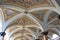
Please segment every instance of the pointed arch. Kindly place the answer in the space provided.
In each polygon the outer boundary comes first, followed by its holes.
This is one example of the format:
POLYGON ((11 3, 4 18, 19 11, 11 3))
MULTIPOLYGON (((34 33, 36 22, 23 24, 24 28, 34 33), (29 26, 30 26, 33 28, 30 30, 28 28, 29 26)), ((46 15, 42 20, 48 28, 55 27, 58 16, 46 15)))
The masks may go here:
POLYGON ((1 6, 0 4, 0 8, 7 8, 15 10, 20 12, 24 12, 26 11, 22 8, 16 6, 10 5, 2 4, 1 6))
MULTIPOLYGON (((17 36, 13 38, 13 40, 18 37, 21 36, 20 34, 18 35, 17 36)), ((32 39, 28 36, 26 35, 24 36, 31 40, 32 39)), ((9 38, 9 40, 10 40, 10 39, 9 38)))
MULTIPOLYGON (((42 25, 44 30, 49 30, 48 29, 47 26, 52 22, 58 18, 56 18, 54 19, 49 22, 48 21, 49 15, 52 14, 53 11, 49 10, 48 11, 45 15, 43 21, 44 19, 43 25, 42 25), (45 29, 45 28, 46 28, 47 29, 45 29)), ((54 10, 54 12, 55 12, 55 11, 54 10)), ((57 14, 58 14, 58 13, 57 12, 57 14)), ((59 12, 59 14, 60 14, 60 13, 59 12)), ((49 26, 49 28, 50 28, 50 27, 49 26)))
POLYGON ((40 7, 36 8, 33 8, 26 11, 31 12, 41 10, 49 10, 57 12, 59 15, 60 13, 60 7, 40 7))
POLYGON ((0 29, 1 27, 0 31, 1 33, 3 28, 4 22, 4 15, 2 9, 0 7, 0 29))
POLYGON ((51 0, 55 7, 59 7, 58 2, 57 4, 56 0, 51 0))
POLYGON ((17 15, 11 18, 6 22, 4 23, 3 27, 4 27, 2 31, 4 32, 12 22, 22 16, 24 15, 22 14, 17 14, 17 15))
POLYGON ((26 15, 28 16, 36 22, 39 26, 40 27, 36 27, 42 30, 40 31, 44 31, 44 30, 41 24, 40 25, 40 21, 36 19, 33 15, 29 13, 29 14, 26 15))
POLYGON ((35 20, 35 23, 39 24, 40 27, 37 27, 43 30, 42 26, 41 26, 37 20, 30 15, 26 14, 17 14, 17 15, 10 19, 5 23, 3 27, 4 27, 3 30, 4 32, 6 30, 11 23, 15 20, 20 18, 25 15, 26 16, 33 20, 34 22, 35 20))
MULTIPOLYGON (((20 28, 19 28, 10 33, 9 38, 13 35, 11 34, 13 34, 18 31, 23 29, 22 27, 20 28)), ((36 39, 36 36, 35 36, 33 31, 27 28, 24 29, 26 30, 28 31, 33 34, 31 35, 34 36, 36 39)))

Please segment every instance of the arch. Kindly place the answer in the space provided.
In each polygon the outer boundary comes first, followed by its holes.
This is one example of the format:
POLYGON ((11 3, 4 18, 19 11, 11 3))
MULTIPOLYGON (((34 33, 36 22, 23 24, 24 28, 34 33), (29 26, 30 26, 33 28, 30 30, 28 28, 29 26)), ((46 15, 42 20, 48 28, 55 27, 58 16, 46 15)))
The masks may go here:
MULTIPOLYGON (((29 36, 25 35, 24 36, 31 40, 31 38, 29 36)), ((18 35, 17 36, 12 39, 14 39, 19 36, 20 36, 20 34, 18 35)))
POLYGON ((15 10, 21 12, 25 12, 25 10, 19 7, 11 5, 2 4, 1 6, 0 4, 0 8, 7 8, 15 10))
POLYGON ((48 18, 52 11, 48 11, 48 13, 47 11, 43 19, 43 24, 42 25, 44 30, 47 30, 44 28, 46 28, 48 20, 48 18))
POLYGON ((33 15, 29 13, 29 14, 26 15, 28 16, 36 22, 39 26, 40 27, 36 27, 42 30, 40 31, 44 31, 44 30, 41 24, 40 25, 40 21, 36 19, 33 15))
MULTIPOLYGON (((32 9, 27 10, 29 12, 37 11, 37 10, 51 10, 51 11, 54 11, 57 12, 60 15, 60 7, 57 8, 56 7, 40 7, 40 8, 32 8, 32 9)), ((5 31, 7 27, 7 26, 5 26, 6 25, 10 23, 7 23, 3 26, 4 27, 3 31, 5 31), (5 27, 4 26, 5 26, 5 27)), ((1 8, 3 5, 1 5, 1 8)), ((43 29, 43 27, 40 28, 43 29)), ((5 5, 6 8, 6 5, 5 5)), ((9 8, 9 7, 8 7, 9 8)), ((21 15, 20 15, 21 16, 21 15)))
MULTIPOLYGON (((60 7, 59 8, 55 8, 55 7, 42 7, 42 8, 33 8, 33 9, 29 9, 28 12, 37 11, 37 10, 51 10, 57 12, 60 15, 60 7)), ((9 24, 10 25, 11 22, 13 22, 13 21, 10 21, 13 19, 7 21, 6 24, 3 26, 4 27, 3 31, 5 31, 9 24), (10 22, 10 23, 7 22, 10 22), (5 26, 6 25, 6 26, 5 26), (4 26, 5 26, 5 27, 4 26)), ((15 9, 15 7, 11 8, 15 10, 18 10, 19 11, 16 6, 16 9, 15 9)), ((24 12, 24 11, 19 10, 22 12, 24 12)), ((1 9, 3 5, 1 6, 1 9)), ((10 8, 10 7, 7 7, 7 8, 10 8)), ((42 27, 43 30, 43 27, 40 25, 42 27)), ((4 6, 6 8, 6 6, 4 6)), ((19 7, 20 8, 20 7, 19 7)), ((21 16, 21 15, 20 15, 21 16)), ((18 18, 18 17, 17 18, 18 18)), ((55 30, 55 29, 54 29, 55 30)), ((58 32, 57 33, 58 33, 58 32)))
POLYGON ((1 21, 0 26, 1 27, 0 32, 2 32, 2 30, 4 22, 4 15, 2 9, 0 7, 0 23, 1 21))
MULTIPOLYGON (((30 40, 32 39, 30 37, 26 35, 25 37, 30 40)), ((15 40, 17 38, 16 36, 15 40)))
POLYGON ((57 8, 57 7, 40 7, 40 8, 32 8, 32 9, 28 10, 28 12, 38 11, 37 10, 51 10, 46 13, 46 15, 44 16, 44 19, 45 20, 44 23, 42 24, 42 27, 44 30, 47 30, 45 29, 47 26, 46 26, 47 25, 48 17, 49 15, 53 11, 57 13, 60 15, 60 7, 57 8), (46 19, 46 20, 45 19, 46 19))
POLYGON ((22 14, 17 14, 17 15, 8 20, 8 21, 4 23, 3 27, 4 27, 2 31, 4 32, 6 29, 6 27, 7 29, 9 25, 15 20, 24 15, 22 14))
POLYGON ((26 35, 29 34, 27 35, 32 35, 32 37, 36 38, 36 36, 34 37, 35 36, 29 33, 25 33, 26 35))
MULTIPOLYGON (((11 34, 13 34, 18 31, 23 29, 22 27, 20 28, 19 28, 10 33, 9 38, 13 35, 11 34)), ((27 28, 25 28, 25 30, 30 31, 28 32, 32 33, 32 34, 36 39, 36 35, 35 37, 34 32, 27 28)))
POLYGON ((48 21, 48 25, 54 21, 58 19, 59 18, 56 18, 54 19, 49 22, 48 21))
MULTIPOLYGON (((45 14, 43 21, 44 21, 42 27, 43 25, 43 28, 44 30, 48 30, 47 25, 49 25, 49 23, 50 23, 57 19, 58 18, 53 19, 52 21, 48 22, 49 15, 50 15, 52 11, 50 10, 51 11, 47 10, 49 11, 45 14), (47 29, 45 29, 45 28, 46 28, 47 29)), ((54 12, 55 12, 55 11, 54 10, 54 12)), ((58 14, 58 13, 57 12, 57 14, 58 14)), ((50 27, 49 26, 49 28, 50 28, 50 27)))
MULTIPOLYGON (((57 12, 59 15, 60 13, 60 7, 57 8, 53 7, 41 7, 39 8, 33 8, 26 11, 31 12, 39 10, 51 10, 57 12)), ((7 6, 9 9, 10 5, 8 7, 8 5, 1 5, 1 7, 4 6, 6 9, 6 6, 7 6)), ((15 5, 12 9, 16 8, 15 5)), ((41 26, 42 31, 44 31, 42 27, 41 26)), ((3 31, 5 30, 4 28, 3 31)), ((18 9, 19 9, 19 8, 18 7, 18 9)))
POLYGON ((17 14, 17 15, 7 21, 3 26, 4 27, 3 30, 4 32, 12 22, 17 19, 22 17, 24 15, 30 18, 36 22, 40 27, 37 28, 40 28, 42 31, 43 29, 39 22, 34 18, 30 15, 28 14, 17 14))
POLYGON ((26 11, 31 12, 41 10, 49 10, 57 12, 59 15, 60 13, 60 7, 56 8, 58 7, 40 7, 36 8, 33 8, 26 11))
POLYGON ((57 4, 56 0, 52 1, 54 0, 51 0, 55 7, 59 7, 58 2, 57 4))
POLYGON ((28 13, 27 16, 30 16, 34 18, 34 20, 35 18, 37 22, 38 21, 40 25, 42 25, 42 21, 40 20, 30 13, 28 13))

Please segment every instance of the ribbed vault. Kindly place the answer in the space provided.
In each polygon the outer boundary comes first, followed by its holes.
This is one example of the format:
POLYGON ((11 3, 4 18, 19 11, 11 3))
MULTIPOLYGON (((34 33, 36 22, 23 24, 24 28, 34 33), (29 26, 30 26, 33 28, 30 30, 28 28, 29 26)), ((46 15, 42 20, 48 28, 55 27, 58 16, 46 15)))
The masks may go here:
POLYGON ((1 16, 0 14, 1 18, 0 18, 2 21, 2 31, 7 33, 6 34, 4 37, 4 40, 33 40, 37 39, 44 40, 47 38, 53 40, 51 39, 53 34, 58 34, 56 35, 60 36, 60 8, 58 4, 55 0, 54 1, 52 0, 0 0, 0 12, 1 16), (48 35, 47 36, 49 37, 46 37, 46 34, 44 37, 43 33, 44 31, 48 31, 48 35))

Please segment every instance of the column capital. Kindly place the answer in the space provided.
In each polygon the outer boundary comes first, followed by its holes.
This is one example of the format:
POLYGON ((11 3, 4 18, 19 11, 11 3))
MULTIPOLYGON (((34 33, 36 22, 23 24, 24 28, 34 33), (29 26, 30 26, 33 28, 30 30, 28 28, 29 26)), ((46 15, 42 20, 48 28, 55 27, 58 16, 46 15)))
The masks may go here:
POLYGON ((38 40, 40 39, 36 39, 34 40, 38 40))
POLYGON ((0 32, 1 37, 2 36, 5 36, 7 34, 4 32, 0 32))
POLYGON ((41 33, 44 35, 48 35, 48 31, 45 31, 41 33))

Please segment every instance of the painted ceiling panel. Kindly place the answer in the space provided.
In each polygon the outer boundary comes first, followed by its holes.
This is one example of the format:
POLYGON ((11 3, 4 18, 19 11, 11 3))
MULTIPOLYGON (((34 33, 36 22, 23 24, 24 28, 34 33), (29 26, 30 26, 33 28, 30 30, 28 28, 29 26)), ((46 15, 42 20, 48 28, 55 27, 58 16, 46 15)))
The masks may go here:
POLYGON ((12 23, 10 26, 16 25, 27 26, 33 25, 38 26, 36 23, 37 22, 35 22, 30 18, 26 16, 23 15, 23 16, 17 19, 13 22, 12 23))
POLYGON ((52 6, 54 5, 50 5, 53 3, 49 0, 1 0, 0 3, 0 4, 4 4, 11 5, 18 6, 22 8, 27 9, 37 7, 41 7, 48 6, 52 6), (36 5, 37 5, 37 6, 36 7, 36 5))
POLYGON ((59 14, 55 13, 57 12, 54 12, 50 13, 50 14, 48 18, 48 22, 52 21, 53 19, 58 18, 59 14))
POLYGON ((42 10, 38 11, 35 11, 31 13, 33 15, 41 21, 43 22, 43 19, 45 15, 47 12, 47 10, 42 10))
POLYGON ((9 9, 2 9, 4 14, 5 21, 6 21, 18 14, 19 14, 19 12, 15 10, 9 9))

